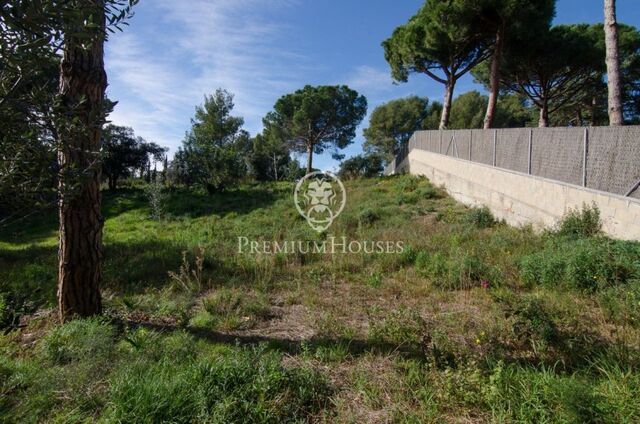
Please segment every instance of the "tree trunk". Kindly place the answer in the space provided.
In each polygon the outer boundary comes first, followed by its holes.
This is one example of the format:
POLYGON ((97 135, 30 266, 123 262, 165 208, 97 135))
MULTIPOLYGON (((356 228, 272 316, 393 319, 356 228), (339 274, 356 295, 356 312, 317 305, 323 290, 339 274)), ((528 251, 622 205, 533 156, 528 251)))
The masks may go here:
POLYGON ((439 126, 439 130, 443 130, 447 128, 449 123, 450 113, 452 101, 453 94, 456 80, 450 77, 445 87, 445 94, 441 119, 439 126))
POLYGON ((108 178, 108 180, 109 190, 114 191, 116 190, 117 186, 117 177, 114 175, 110 175, 108 178))
POLYGON ((623 125, 622 97, 622 93, 620 73, 620 65, 618 47, 618 38, 616 16, 616 7, 615 0, 604 0, 604 23, 606 50, 606 58, 608 89, 608 109, 610 125, 615 126, 623 125))
POLYGON ((548 105, 546 100, 543 100, 542 105, 539 109, 539 120, 538 127, 542 128, 547 127, 548 127, 548 105))
POLYGON ((486 113, 483 128, 488 129, 492 128, 499 93, 500 73, 500 65, 504 41, 502 27, 496 33, 496 37, 490 72, 490 91, 486 113))
POLYGON ((307 152, 308 156, 307 161, 307 165, 306 170, 307 174, 311 173, 313 169, 312 167, 313 153, 313 147, 312 145, 308 145, 307 148, 307 152))
POLYGON ((101 310, 100 288, 102 265, 102 234, 103 220, 101 214, 100 175, 101 167, 99 160, 101 141, 101 132, 104 119, 103 112, 103 101, 107 82, 103 59, 104 35, 104 15, 101 3, 97 1, 94 17, 103 15, 91 41, 66 35, 61 67, 59 95, 65 117, 59 125, 60 147, 57 155, 60 167, 59 190, 59 247, 58 308, 61 322, 77 316, 83 317, 99 314, 101 310))
POLYGON ((278 173, 277 159, 277 155, 274 154, 273 158, 273 162, 274 172, 275 181, 277 181, 279 180, 278 173))

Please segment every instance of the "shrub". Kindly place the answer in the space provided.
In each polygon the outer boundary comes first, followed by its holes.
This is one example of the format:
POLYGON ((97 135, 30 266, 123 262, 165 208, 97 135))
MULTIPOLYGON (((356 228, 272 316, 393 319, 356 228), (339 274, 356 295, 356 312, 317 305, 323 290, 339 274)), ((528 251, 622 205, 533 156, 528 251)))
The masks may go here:
POLYGON ((467 213, 465 218, 466 222, 480 229, 488 228, 493 226, 496 222, 495 218, 491 212, 488 207, 484 206, 479 208, 471 208, 467 213))
POLYGON ((520 261, 520 278, 527 284, 539 284, 550 286, 566 285, 567 287, 591 291, 618 284, 623 284, 632 279, 640 276, 640 246, 634 243, 616 241, 598 238, 583 238, 575 240, 556 241, 551 240, 542 251, 523 257, 520 261))
POLYGON ((602 223, 599 210, 595 204, 590 207, 584 204, 581 209, 571 209, 558 224, 557 234, 562 236, 575 237, 591 237, 601 233, 602 223))
POLYGON ((92 318, 90 319, 77 319, 55 327, 43 338, 40 347, 40 351, 44 358, 55 363, 61 364, 88 359, 106 359, 113 349, 115 334, 114 327, 101 318, 92 318))
POLYGON ((370 322, 369 337, 372 341, 380 343, 388 343, 396 345, 416 344, 421 341, 425 331, 426 325, 423 319, 417 311, 401 306, 380 320, 375 317, 371 317, 370 322))
POLYGON ((360 224, 361 225, 365 226, 373 224, 375 222, 380 219, 380 213, 376 210, 369 208, 367 208, 360 212, 358 219, 360 224))
POLYGON ((555 343, 558 339, 558 331, 554 321, 550 313, 547 309, 542 299, 532 296, 526 296, 521 298, 508 308, 508 313, 514 317, 512 328, 515 338, 521 341, 527 342, 534 347, 543 347, 555 343))
POLYGON ((148 199, 150 211, 150 217, 154 220, 159 220, 165 215, 165 210, 166 196, 164 192, 164 188, 161 183, 153 182, 148 185, 145 190, 145 193, 148 199))
POLYGON ((440 251, 430 254, 426 251, 422 251, 417 254, 415 261, 415 266, 418 274, 424 277, 431 278, 434 285, 441 288, 454 290, 461 289, 467 289, 475 286, 482 281, 490 282, 491 285, 496 285, 501 279, 501 274, 497 269, 485 263, 481 258, 476 255, 458 251, 448 255, 440 251))

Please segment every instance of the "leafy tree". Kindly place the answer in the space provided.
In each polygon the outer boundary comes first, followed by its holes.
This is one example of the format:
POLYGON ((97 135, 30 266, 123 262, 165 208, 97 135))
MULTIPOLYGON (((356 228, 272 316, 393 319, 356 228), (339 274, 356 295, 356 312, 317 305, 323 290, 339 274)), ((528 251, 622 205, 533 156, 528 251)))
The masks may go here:
POLYGON ((117 183, 120 178, 131 176, 136 169, 147 168, 152 159, 156 161, 163 160, 166 149, 154 143, 148 142, 140 137, 136 137, 132 128, 112 125, 107 125, 103 131, 103 156, 102 161, 103 173, 107 178, 109 188, 113 190, 117 187, 117 183))
POLYGON ((622 85, 621 78, 619 49, 618 42, 618 31, 616 17, 616 4, 615 0, 604 0, 604 28, 606 44, 606 64, 608 80, 608 108, 610 125, 615 126, 623 125, 622 85))
POLYGON ((385 159, 382 155, 375 153, 354 156, 342 162, 338 174, 340 178, 347 179, 359 177, 369 178, 381 175, 384 170, 384 166, 383 166, 385 159))
MULTIPOLYGON (((528 49, 522 49, 512 46, 505 50, 502 63, 501 82, 505 89, 528 98, 539 110, 538 126, 548 127, 550 114, 580 100, 579 96, 585 92, 585 88, 592 85, 602 78, 603 67, 602 58, 604 54, 593 42, 590 26, 586 24, 577 25, 559 25, 552 28, 546 33, 540 34, 528 49)), ((489 86, 489 72, 484 64, 473 73, 478 80, 489 86)))
MULTIPOLYGON (((464 129, 483 128, 484 119, 485 113, 489 99, 486 95, 482 95, 477 91, 470 91, 459 96, 453 101, 452 106, 450 126, 451 129, 464 129)), ((503 96, 502 100, 497 106, 493 120, 495 128, 504 128, 523 127, 527 126, 531 123, 532 115, 532 110, 521 97, 513 94, 508 94, 503 96)))
POLYGON ((425 118, 422 123, 422 130, 437 130, 439 127, 440 120, 442 113, 443 105, 439 102, 431 102, 428 108, 427 114, 425 118))
POLYGON ((291 160, 288 148, 281 139, 266 127, 262 134, 258 134, 252 141, 252 148, 250 154, 250 168, 255 179, 259 181, 278 181, 287 178, 287 173, 291 160))
POLYGON ((506 44, 519 49, 526 49, 538 35, 548 31, 555 12, 555 0, 479 0, 474 6, 483 23, 483 29, 488 32, 491 49, 491 60, 488 66, 489 72, 489 96, 485 116, 483 122, 483 128, 487 129, 492 127, 495 115, 500 86, 500 76, 502 57, 506 44))
POLYGON ((474 90, 460 95, 454 99, 452 103, 450 124, 448 128, 455 129, 463 129, 482 128, 486 109, 488 101, 487 97, 474 90))
POLYGON ((306 168, 308 173, 312 171, 313 153, 320 154, 326 149, 332 146, 335 150, 344 148, 352 142, 355 135, 355 130, 366 114, 367 106, 366 98, 355 91, 346 86, 319 86, 315 87, 308 85, 302 89, 282 97, 277 101, 272 112, 268 113, 264 120, 265 127, 270 128, 274 133, 274 137, 278 137, 282 140, 294 151, 300 153, 307 153, 307 164, 306 168))
POLYGON ((481 21, 473 4, 474 0, 427 0, 417 14, 410 19, 408 23, 395 29, 391 37, 382 43, 385 51, 385 58, 390 65, 393 78, 397 81, 406 82, 410 73, 423 73, 445 86, 445 95, 439 129, 448 127, 452 98, 457 80, 487 58, 489 53, 489 43, 481 21))
MULTIPOLYGON (((38 49, 37 58, 31 58, 32 54, 26 55, 21 67, 40 67, 39 72, 35 72, 27 78, 20 75, 23 70, 14 68, 10 60, 0 62, 0 225, 14 222, 32 212, 54 204, 56 199, 55 176, 57 172, 55 152, 56 147, 55 130, 53 125, 52 112, 58 85, 59 73, 59 59, 53 56, 49 48, 45 46, 38 49)), ((3 58, 12 53, 3 51, 7 47, 4 43, 0 48, 0 54, 3 58)))
POLYGON ((192 120, 192 129, 186 134, 182 147, 177 153, 174 159, 177 174, 182 182, 188 184, 196 183, 202 186, 210 193, 222 190, 235 184, 246 174, 246 167, 242 153, 249 138, 248 133, 240 128, 244 123, 243 118, 230 116, 234 106, 233 95, 222 89, 218 89, 212 96, 205 96, 204 105, 196 107, 195 116, 192 120))
MULTIPOLYGON (((0 102, 5 103, 21 85, 44 71, 43 60, 61 55, 59 92, 52 115, 52 136, 56 140, 59 171, 59 215, 60 219, 59 244, 58 306, 61 320, 101 313, 100 291, 102 252, 102 218, 100 212, 100 167, 99 156, 102 128, 106 111, 104 96, 107 80, 103 62, 104 46, 108 33, 130 15, 132 6, 137 0, 16 0, 0 6, 0 43, 3 58, 2 73, 12 79, 0 102)), ((37 104, 41 90, 35 90, 31 104, 37 104)))
POLYGON ((423 122, 430 112, 428 99, 414 96, 404 98, 390 101, 375 108, 371 115, 368 128, 364 129, 365 142, 364 147, 365 151, 372 153, 378 153, 384 157, 387 162, 394 158, 402 146, 406 145, 415 131, 421 129, 423 122))

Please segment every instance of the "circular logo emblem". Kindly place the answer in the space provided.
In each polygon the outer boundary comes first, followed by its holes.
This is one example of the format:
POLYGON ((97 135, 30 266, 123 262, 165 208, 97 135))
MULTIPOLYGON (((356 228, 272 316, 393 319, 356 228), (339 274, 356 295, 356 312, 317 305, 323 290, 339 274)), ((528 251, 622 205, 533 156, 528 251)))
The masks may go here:
POLYGON ((340 214, 344 208, 346 201, 346 191, 341 181, 333 173, 316 171, 306 175, 297 183, 294 194, 294 201, 298 211, 315 231, 320 232, 325 231, 340 214))

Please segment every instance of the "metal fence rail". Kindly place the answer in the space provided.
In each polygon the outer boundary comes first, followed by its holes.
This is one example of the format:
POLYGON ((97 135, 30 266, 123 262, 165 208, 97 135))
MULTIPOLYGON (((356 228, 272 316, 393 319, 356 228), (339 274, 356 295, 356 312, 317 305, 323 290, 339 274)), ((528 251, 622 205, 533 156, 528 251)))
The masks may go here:
POLYGON ((619 127, 545 128, 517 128, 513 129, 417 131, 385 170, 385 175, 393 174, 413 149, 419 149, 484 164, 630 197, 640 198, 640 125, 619 127))

